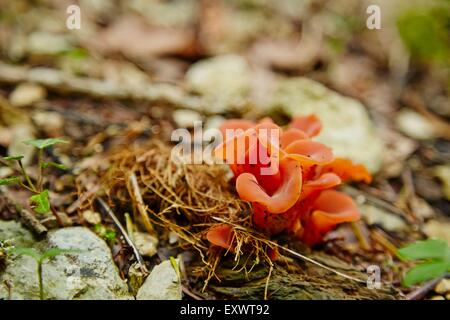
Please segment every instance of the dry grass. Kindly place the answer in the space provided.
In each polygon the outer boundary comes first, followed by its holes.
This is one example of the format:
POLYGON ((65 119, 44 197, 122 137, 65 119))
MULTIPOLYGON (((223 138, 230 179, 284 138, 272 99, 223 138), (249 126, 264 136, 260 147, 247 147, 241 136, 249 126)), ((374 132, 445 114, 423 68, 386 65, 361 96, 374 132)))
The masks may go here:
MULTIPOLYGON (((234 238, 235 250, 231 253, 235 255, 236 266, 243 264, 247 271, 263 260, 273 265, 267 254, 268 247, 275 247, 268 239, 252 230, 251 215, 251 207, 249 203, 239 200, 228 180, 229 171, 225 165, 193 165, 171 160, 171 147, 157 139, 144 146, 121 146, 110 151, 106 156, 110 163, 109 169, 100 173, 101 183, 111 202, 121 207, 129 205, 134 214, 134 220, 150 233, 175 232, 182 241, 180 245, 185 249, 192 248, 197 249, 204 264, 205 288, 211 278, 216 277, 215 270, 224 254, 223 250, 211 247, 205 236, 211 227, 218 224, 228 223, 234 226, 234 238)), ((115 212, 120 216, 125 212, 115 212)))

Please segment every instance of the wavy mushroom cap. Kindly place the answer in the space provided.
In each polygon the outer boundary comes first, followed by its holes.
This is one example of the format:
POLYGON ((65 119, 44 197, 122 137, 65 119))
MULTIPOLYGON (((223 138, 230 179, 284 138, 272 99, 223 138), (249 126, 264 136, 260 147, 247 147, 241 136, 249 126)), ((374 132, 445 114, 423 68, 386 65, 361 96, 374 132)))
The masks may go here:
POLYGON ((339 158, 335 158, 332 162, 326 165, 321 168, 321 172, 332 172, 336 174, 345 182, 350 180, 355 181, 361 181, 369 185, 372 181, 372 177, 371 175, 364 165, 354 164, 351 160, 347 159, 339 158))
MULTIPOLYGON (((254 175, 249 173, 244 173, 239 176, 236 181, 236 189, 241 199, 254 203, 257 203, 262 206, 270 213, 281 213, 286 211, 294 205, 300 197, 302 185, 302 175, 301 168, 298 162, 292 159, 285 158, 280 161, 279 168, 281 178, 281 182, 279 187, 272 195, 268 194, 254 175)), ((261 180, 265 179, 264 175, 261 180)))
POLYGON ((309 138, 308 134, 303 131, 299 129, 293 128, 289 128, 282 133, 280 139, 280 146, 283 150, 284 149, 292 143, 299 140, 304 140, 309 139, 309 138))
POLYGON ((319 134, 322 128, 322 124, 320 120, 314 115, 309 115, 307 116, 300 116, 294 117, 289 125, 289 128, 295 128, 300 130, 306 133, 309 137, 313 137, 319 134))
POLYGON ((214 245, 225 249, 228 250, 232 251, 233 247, 232 243, 233 243, 234 232, 232 227, 230 225, 224 224, 220 224, 222 225, 213 226, 207 233, 206 237, 209 242, 214 245))
POLYGON ((290 158, 298 160, 303 165, 307 167, 314 165, 324 165, 329 163, 334 160, 332 149, 319 142, 308 140, 298 140, 288 145, 284 150, 290 158))
POLYGON ((325 190, 317 197, 312 206, 310 215, 304 220, 304 232, 302 236, 303 241, 310 245, 313 245, 321 241, 326 233, 330 231, 339 224, 345 222, 352 222, 360 219, 360 213, 353 199, 345 194, 334 190, 325 190))

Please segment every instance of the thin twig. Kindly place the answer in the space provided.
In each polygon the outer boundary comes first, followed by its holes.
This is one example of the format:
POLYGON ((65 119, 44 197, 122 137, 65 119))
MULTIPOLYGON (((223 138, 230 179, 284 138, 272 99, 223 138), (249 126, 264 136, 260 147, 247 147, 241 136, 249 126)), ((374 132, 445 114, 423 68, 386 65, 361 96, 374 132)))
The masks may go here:
POLYGON ((23 210, 19 210, 19 214, 21 222, 26 226, 30 228, 37 237, 41 237, 45 235, 48 231, 48 229, 31 213, 27 210, 25 209, 21 209, 23 210))
POLYGON ((384 235, 381 229, 375 229, 371 234, 373 240, 380 244, 382 246, 393 256, 397 256, 397 247, 388 240, 384 235))
POLYGON ((406 299, 409 300, 418 300, 422 298, 436 286, 436 284, 440 282, 445 276, 443 276, 436 279, 431 280, 427 282, 426 283, 415 290, 406 295, 406 299))
POLYGON ((204 298, 197 295, 188 289, 186 286, 182 285, 182 292, 184 293, 195 300, 205 300, 204 298))
POLYGON ((271 244, 295 256, 327 270, 347 279, 360 283, 362 283, 366 284, 366 281, 364 280, 353 277, 331 268, 306 256, 296 252, 288 248, 282 246, 272 241, 269 241, 271 244))
POLYGON ((269 274, 268 275, 266 281, 264 293, 264 300, 268 300, 268 288, 270 279, 273 269, 273 264, 270 264, 269 274))
POLYGON ((147 208, 142 198, 142 194, 141 194, 136 175, 132 172, 129 176, 129 181, 131 185, 131 191, 137 207, 142 219, 147 232, 154 234, 155 232, 154 228, 148 216, 147 212, 147 208))
POLYGON ((347 186, 343 187, 343 188, 345 192, 355 197, 360 195, 364 197, 367 201, 371 202, 375 205, 388 211, 394 213, 398 215, 404 220, 409 223, 407 215, 404 211, 393 205, 383 200, 373 196, 366 192, 364 192, 353 187, 349 186, 347 186))
POLYGON ((146 268, 144 260, 139 252, 139 251, 133 242, 128 235, 125 229, 120 222, 112 210, 101 198, 96 198, 97 202, 99 203, 103 210, 103 211, 107 213, 113 221, 118 229, 119 229, 127 244, 131 247, 136 258, 138 263, 139 263, 141 271, 146 274, 148 274, 149 273, 147 268, 146 268))
POLYGON ((80 208, 81 204, 95 194, 100 188, 100 186, 99 185, 95 185, 92 187, 83 194, 67 208, 66 212, 69 214, 73 213, 73 212, 79 208, 80 208))

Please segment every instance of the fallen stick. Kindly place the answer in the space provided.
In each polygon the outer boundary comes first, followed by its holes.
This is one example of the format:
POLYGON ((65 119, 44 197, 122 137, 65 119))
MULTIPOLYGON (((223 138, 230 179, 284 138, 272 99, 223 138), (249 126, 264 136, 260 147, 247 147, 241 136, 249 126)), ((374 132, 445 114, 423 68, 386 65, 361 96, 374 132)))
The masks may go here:
POLYGON ((110 207, 100 198, 96 198, 97 201, 101 207, 103 211, 107 213, 121 233, 126 243, 131 247, 136 258, 138 263, 139 263, 141 270, 143 273, 148 274, 149 272, 145 265, 145 262, 136 246, 130 238, 125 229, 110 207))
POLYGON ((40 67, 34 67, 32 68, 7 64, 0 62, 0 83, 16 84, 22 82, 31 82, 39 84, 51 90, 61 93, 80 93, 99 98, 109 98, 121 100, 129 100, 146 101, 152 103, 161 102, 176 108, 184 108, 202 112, 208 114, 208 110, 203 102, 201 98, 185 94, 182 89, 173 85, 161 83, 156 83, 140 86, 126 86, 103 80, 84 77, 80 77, 65 73, 56 69, 40 67))
POLYGON ((42 224, 40 222, 34 215, 27 210, 25 209, 21 209, 23 210, 19 210, 20 221, 27 227, 31 229, 33 233, 34 234, 39 238, 43 237, 48 231, 48 229, 42 224))
POLYGON ((147 212, 147 208, 142 198, 142 194, 141 194, 136 175, 132 172, 129 176, 129 182, 131 186, 131 190, 128 191, 131 193, 133 202, 136 202, 136 205, 146 229, 150 234, 155 234, 155 231, 153 226, 148 216, 147 212))

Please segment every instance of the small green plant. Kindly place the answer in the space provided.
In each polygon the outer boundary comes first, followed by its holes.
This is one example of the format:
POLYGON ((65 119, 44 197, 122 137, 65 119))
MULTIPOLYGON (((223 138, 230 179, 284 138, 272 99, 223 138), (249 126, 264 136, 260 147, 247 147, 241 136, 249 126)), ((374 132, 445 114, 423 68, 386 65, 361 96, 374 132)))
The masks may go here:
POLYGON ((9 250, 9 254, 10 253, 21 255, 25 255, 31 257, 36 261, 37 265, 37 270, 39 290, 39 296, 41 300, 44 300, 43 280, 42 273, 42 265, 44 261, 53 257, 63 254, 72 254, 79 253, 81 250, 68 249, 52 248, 42 253, 37 250, 33 248, 19 247, 14 247, 9 250))
POLYGON ((418 241, 402 248, 398 250, 398 254, 399 258, 405 261, 420 261, 422 262, 408 270, 403 279, 402 284, 403 286, 407 287, 429 280, 437 278, 450 271, 450 248, 445 240, 437 239, 430 239, 423 241, 418 241))
POLYGON ((117 236, 117 233, 113 230, 109 229, 100 223, 95 225, 94 226, 94 232, 101 237, 109 242, 114 242, 117 236))
POLYGON ((64 170, 68 169, 64 165, 54 162, 46 162, 44 159, 44 150, 49 147, 61 143, 68 143, 68 141, 62 138, 50 138, 48 139, 39 139, 24 141, 24 144, 32 146, 38 149, 38 164, 39 170, 36 183, 34 183, 26 171, 22 162, 23 156, 20 155, 16 156, 3 157, 3 162, 9 165, 14 170, 18 170, 21 174, 21 176, 11 176, 1 179, 0 180, 0 185, 18 185, 32 192, 33 194, 29 199, 34 208, 37 213, 44 214, 50 211, 49 191, 47 189, 43 189, 43 178, 44 180, 43 170, 50 167, 53 167, 64 170), (14 168, 13 163, 17 163, 18 168, 14 168))

